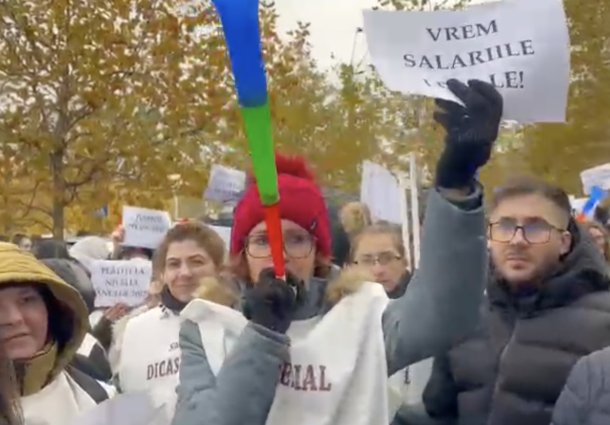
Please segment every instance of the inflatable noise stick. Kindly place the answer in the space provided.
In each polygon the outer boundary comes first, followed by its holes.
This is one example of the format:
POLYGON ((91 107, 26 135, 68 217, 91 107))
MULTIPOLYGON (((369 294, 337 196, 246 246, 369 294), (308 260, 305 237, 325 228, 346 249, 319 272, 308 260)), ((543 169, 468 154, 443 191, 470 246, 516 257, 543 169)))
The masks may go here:
POLYGON ((256 182, 265 214, 265 219, 276 277, 285 278, 285 265, 279 206, 279 195, 274 147, 272 135, 271 115, 268 101, 267 82, 263 61, 259 21, 259 0, 212 0, 221 21, 232 67, 240 107, 250 150, 256 182))
POLYGON ((590 217, 594 214, 596 208, 608 195, 606 191, 597 186, 591 188, 590 196, 583 207, 581 212, 577 216, 577 221, 581 222, 585 222, 590 217))

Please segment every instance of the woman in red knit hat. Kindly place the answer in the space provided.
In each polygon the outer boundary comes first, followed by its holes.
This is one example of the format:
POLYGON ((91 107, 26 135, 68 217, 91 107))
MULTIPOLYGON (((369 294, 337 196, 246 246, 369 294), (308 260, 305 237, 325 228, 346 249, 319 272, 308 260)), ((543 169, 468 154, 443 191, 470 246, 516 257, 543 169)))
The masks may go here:
MULTIPOLYGON (((490 84, 472 80, 465 84, 450 79, 448 86, 464 105, 441 100, 436 103, 443 109, 435 113, 435 120, 447 130, 445 149, 438 163, 435 190, 431 191, 424 225, 420 266, 403 297, 390 302, 381 285, 369 282, 355 270, 343 273, 336 281, 326 283, 330 268, 331 245, 328 213, 322 195, 302 159, 278 157, 277 162, 281 220, 287 275, 284 279, 275 277, 263 209, 256 186, 251 183, 236 209, 231 239, 231 253, 236 273, 245 285, 243 297, 231 306, 224 306, 200 299, 192 301, 182 313, 183 322, 180 333, 181 359, 180 380, 174 425, 388 425, 396 409, 387 396, 388 377, 412 364, 446 350, 473 330, 476 324, 486 276, 487 255, 481 186, 475 180, 477 170, 489 161, 502 113, 502 98, 490 84)), ((202 295, 213 294, 213 287, 202 295)))

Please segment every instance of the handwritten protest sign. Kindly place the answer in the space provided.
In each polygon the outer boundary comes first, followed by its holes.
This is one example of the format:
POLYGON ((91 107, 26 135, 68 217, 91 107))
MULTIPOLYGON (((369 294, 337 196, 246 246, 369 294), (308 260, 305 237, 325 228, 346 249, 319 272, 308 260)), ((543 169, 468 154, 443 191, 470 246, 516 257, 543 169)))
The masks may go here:
POLYGON ((246 174, 242 171, 218 165, 212 165, 211 174, 208 186, 204 194, 205 199, 226 203, 238 200, 245 188, 246 180, 246 174))
POLYGON ((400 11, 364 11, 364 27, 371 59, 381 78, 389 89, 408 94, 416 94, 458 101, 446 87, 446 81, 454 77, 462 81, 478 79, 492 83, 505 98, 504 118, 524 123, 539 122, 564 122, 570 75, 570 46, 565 14, 561 0, 513 0, 476 5, 461 11, 408 12, 400 11))
POLYGON ((124 303, 130 306, 142 305, 147 296, 152 276, 152 266, 150 261, 139 259, 127 261, 105 260, 96 260, 91 263, 91 281, 96 292, 95 307, 109 307, 119 303, 124 303))
POLYGON ((143 248, 156 249, 161 242, 172 225, 172 222, 169 213, 165 211, 147 209, 137 207, 125 206, 123 209, 122 223, 125 231, 123 245, 139 247, 143 248))
POLYGON ((592 187, 598 187, 604 190, 610 190, 610 163, 598 166, 583 171, 580 175, 583 186, 583 190, 586 195, 590 195, 592 187))

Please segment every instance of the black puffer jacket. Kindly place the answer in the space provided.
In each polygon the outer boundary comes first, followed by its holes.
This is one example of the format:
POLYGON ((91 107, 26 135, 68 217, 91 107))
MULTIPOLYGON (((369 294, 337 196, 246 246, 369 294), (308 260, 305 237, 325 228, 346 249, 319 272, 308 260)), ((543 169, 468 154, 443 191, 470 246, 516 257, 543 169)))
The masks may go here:
POLYGON ((554 405, 574 364, 583 356, 610 345, 610 285, 603 260, 588 236, 573 225, 574 247, 564 260, 561 267, 546 283, 543 290, 517 296, 509 293, 504 282, 492 277, 487 290, 487 298, 480 327, 476 336, 458 346, 445 356, 435 359, 432 375, 423 396, 426 409, 430 416, 444 420, 453 419, 452 423, 467 425, 546 425, 550 423, 554 405))
POLYGON ((563 390, 555 406, 552 425, 610 425, 610 347, 580 359, 573 369, 563 390))

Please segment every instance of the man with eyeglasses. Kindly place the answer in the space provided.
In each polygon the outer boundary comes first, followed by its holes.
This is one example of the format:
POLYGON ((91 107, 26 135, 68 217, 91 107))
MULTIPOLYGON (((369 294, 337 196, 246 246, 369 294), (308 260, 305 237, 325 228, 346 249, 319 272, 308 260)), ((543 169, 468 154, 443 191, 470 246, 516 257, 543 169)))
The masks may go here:
POLYGON ((587 232, 579 228, 572 217, 569 198, 563 190, 546 183, 527 179, 514 181, 497 192, 492 202, 488 225, 488 243, 492 262, 480 326, 475 335, 442 356, 435 358, 432 375, 424 393, 424 404, 429 415, 445 424, 476 425, 549 425, 554 405, 573 366, 581 357, 610 344, 610 284, 603 259, 587 232))

